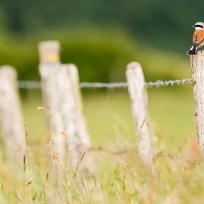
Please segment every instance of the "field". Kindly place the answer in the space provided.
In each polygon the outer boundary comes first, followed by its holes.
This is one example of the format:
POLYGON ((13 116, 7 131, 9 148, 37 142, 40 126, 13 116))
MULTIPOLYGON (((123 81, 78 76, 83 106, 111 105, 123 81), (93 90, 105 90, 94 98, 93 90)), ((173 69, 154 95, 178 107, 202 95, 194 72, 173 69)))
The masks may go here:
POLYGON ((172 88, 148 89, 149 101, 149 106, 152 124, 155 134, 155 145, 156 155, 153 168, 145 168, 137 156, 137 137, 134 131, 134 125, 131 114, 130 101, 128 97, 127 90, 115 90, 103 91, 95 90, 83 91, 84 112, 92 143, 96 150, 88 153, 93 154, 97 168, 97 174, 94 176, 84 174, 77 176, 75 170, 68 165, 67 166, 63 176, 55 180, 48 162, 48 135, 44 114, 36 108, 42 105, 39 91, 30 91, 27 96, 23 96, 23 108, 28 134, 28 143, 33 155, 25 166, 24 171, 6 166, 2 163, 0 168, 1 180, 0 203, 94 203, 175 203, 194 203, 198 204, 203 202, 203 196, 202 191, 204 187, 203 181, 204 177, 203 170, 203 165, 199 160, 197 152, 197 147, 194 141, 196 137, 193 119, 194 110, 192 92, 191 88, 187 87, 172 88))
MULTIPOLYGON (((132 117, 130 100, 126 89, 122 90, 113 89, 108 91, 94 90, 83 91, 83 98, 84 112, 90 135, 93 145, 105 145, 114 144, 119 139, 126 143, 135 141, 136 137, 134 131, 134 123, 132 117)), ((193 96, 192 93, 191 86, 187 85, 186 86, 173 88, 158 88, 148 89, 149 103, 149 108, 152 125, 158 140, 158 145, 162 145, 166 144, 165 147, 159 146, 165 149, 167 148, 172 150, 176 150, 184 144, 189 137, 193 137, 195 136, 193 116, 194 112, 193 96)), ((26 98, 23 105, 26 124, 30 133, 30 137, 41 141, 43 135, 46 135, 46 126, 43 113, 36 109, 43 104, 40 98, 40 93, 37 91, 31 91, 26 98)))
MULTIPOLYGON (((186 54, 192 43, 193 26, 197 21, 202 21, 204 1, 198 0, 197 2, 172 0, 170 4, 165 0, 152 1, 148 0, 138 1, 124 1, 104 0, 96 1, 92 0, 84 1, 59 0, 29 1, 29 9, 25 1, 17 1, 8 0, 0 2, 0 156, 0 204, 136 204, 204 204, 204 161, 201 157, 193 115, 198 116, 197 124, 200 136, 203 132, 202 122, 198 123, 200 115, 204 117, 202 105, 203 96, 202 92, 202 67, 196 62, 198 58, 190 57, 186 54), (76 155, 80 151, 75 141, 83 128, 73 115, 69 113, 70 106, 79 104, 67 95, 74 89, 72 85, 65 90, 62 86, 67 84, 68 78, 73 79, 69 71, 63 82, 61 73, 55 77, 61 81, 56 83, 50 82, 53 87, 51 95, 57 95, 55 99, 45 98, 53 103, 52 113, 44 107, 40 90, 20 90, 21 106, 25 124, 25 135, 19 120, 12 92, 9 88, 15 84, 7 78, 5 73, 1 76, 1 71, 6 64, 12 67, 16 70, 18 81, 44 81, 49 76, 38 66, 46 61, 46 65, 50 65, 51 71, 53 62, 58 60, 62 64, 72 63, 76 65, 79 74, 80 82, 100 82, 105 83, 126 81, 126 70, 128 63, 135 61, 141 64, 146 82, 161 80, 192 79, 196 92, 196 101, 197 113, 195 114, 194 100, 192 90, 192 85, 156 88, 148 88, 148 99, 150 122, 153 133, 153 139, 154 154, 152 166, 145 166, 138 154, 138 145, 142 134, 136 132, 135 123, 132 116, 131 103, 127 88, 111 89, 82 89, 83 112, 91 142, 91 147, 83 149, 75 165, 73 165, 71 152, 74 147, 76 155), (55 40, 59 42, 60 48, 54 51, 54 46, 41 50, 38 43, 55 40), (93 157, 94 165, 89 167, 93 172, 81 171, 83 164, 88 156, 93 157), (66 147, 64 167, 59 169, 61 148, 66 147), (52 114, 60 112, 58 119, 53 120, 56 127, 49 128, 49 119, 53 119, 52 114), (56 141, 52 135, 63 136, 56 141), (42 77, 42 72, 47 76, 42 77), (58 90, 62 96, 57 94, 58 90), (74 142, 70 141, 71 136, 74 142)), ((145 119, 140 126, 143 127, 145 119)))

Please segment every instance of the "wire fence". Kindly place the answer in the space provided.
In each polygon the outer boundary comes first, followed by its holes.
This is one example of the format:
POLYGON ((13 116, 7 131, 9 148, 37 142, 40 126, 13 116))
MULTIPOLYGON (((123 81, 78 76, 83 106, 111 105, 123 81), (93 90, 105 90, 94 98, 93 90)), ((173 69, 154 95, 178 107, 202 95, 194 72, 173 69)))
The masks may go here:
MULTIPOLYGON (((109 82, 111 83, 103 82, 81 82, 80 85, 81 88, 86 89, 106 88, 110 89, 117 88, 127 88, 127 82, 109 82)), ((177 86, 181 85, 192 84, 194 80, 190 79, 179 79, 177 80, 158 80, 154 82, 146 82, 146 84, 145 84, 147 88, 155 88, 171 86, 177 86)), ((41 82, 39 81, 18 81, 18 88, 21 89, 41 89, 41 82)))

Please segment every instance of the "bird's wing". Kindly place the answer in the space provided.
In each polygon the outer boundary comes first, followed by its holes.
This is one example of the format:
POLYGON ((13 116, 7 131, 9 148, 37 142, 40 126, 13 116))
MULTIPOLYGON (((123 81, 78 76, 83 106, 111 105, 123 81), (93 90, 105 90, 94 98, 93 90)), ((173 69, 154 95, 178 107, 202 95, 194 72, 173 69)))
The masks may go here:
POLYGON ((194 42, 194 46, 196 47, 200 47, 204 42, 204 37, 202 40, 194 42))
POLYGON ((193 44, 195 47, 199 47, 200 45, 204 43, 204 31, 199 31, 201 32, 195 32, 193 36, 193 44))

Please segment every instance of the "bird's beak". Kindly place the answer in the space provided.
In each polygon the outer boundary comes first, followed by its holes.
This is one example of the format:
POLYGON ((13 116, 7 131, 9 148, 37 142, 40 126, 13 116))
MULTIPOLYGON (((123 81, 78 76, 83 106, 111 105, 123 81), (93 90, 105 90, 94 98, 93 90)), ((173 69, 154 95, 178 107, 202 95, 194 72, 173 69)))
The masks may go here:
POLYGON ((195 28, 195 25, 193 25, 192 28, 195 28))

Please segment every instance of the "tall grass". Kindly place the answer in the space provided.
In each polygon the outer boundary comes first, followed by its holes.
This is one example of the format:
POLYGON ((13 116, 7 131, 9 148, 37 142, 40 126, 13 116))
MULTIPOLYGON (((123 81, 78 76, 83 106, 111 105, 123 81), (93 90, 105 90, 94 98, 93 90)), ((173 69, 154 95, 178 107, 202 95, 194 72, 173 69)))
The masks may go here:
POLYGON ((155 146, 155 157, 152 167, 148 168, 143 166, 137 155, 137 140, 132 119, 129 99, 126 91, 91 91, 83 93, 84 109, 93 146, 86 154, 92 154, 97 168, 96 175, 92 175, 81 172, 71 166, 69 160, 65 168, 57 178, 53 173, 53 169, 49 162, 48 152, 49 148, 48 133, 42 112, 38 111, 37 107, 42 105, 38 93, 34 93, 24 100, 24 112, 28 133, 28 146, 32 153, 32 156, 28 155, 24 161, 24 168, 15 168, 7 164, 7 162, 1 160, 0 171, 0 203, 78 203, 118 203, 155 203, 194 204, 203 203, 204 177, 203 169, 204 165, 199 156, 193 121, 193 101, 190 88, 165 88, 163 89, 153 89, 148 91, 149 95, 149 100, 150 112, 156 137, 154 138, 155 146))

